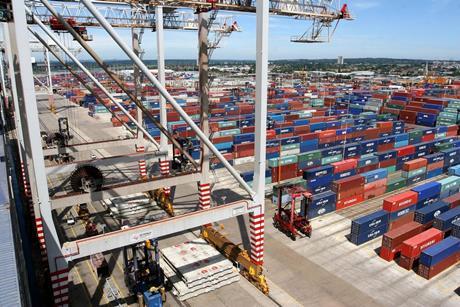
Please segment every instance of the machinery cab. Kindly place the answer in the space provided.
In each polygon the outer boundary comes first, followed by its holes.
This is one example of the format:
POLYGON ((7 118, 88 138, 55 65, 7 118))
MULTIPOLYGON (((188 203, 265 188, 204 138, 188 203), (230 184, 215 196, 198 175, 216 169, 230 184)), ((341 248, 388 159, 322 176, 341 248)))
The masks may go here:
POLYGON ((161 295, 162 301, 165 301, 165 277, 163 269, 160 267, 158 243, 156 240, 147 240, 147 241, 129 246, 123 248, 124 274, 125 283, 130 292, 134 294, 142 294, 144 298, 144 302, 149 306, 147 303, 161 295))
MULTIPOLYGON (((92 41, 92 36, 88 35, 86 27, 83 26, 79 26, 77 22, 74 18, 66 18, 65 20, 81 37, 84 41, 92 41)), ((51 16, 49 20, 50 27, 53 31, 58 32, 66 32, 67 30, 65 26, 54 16, 51 16)))
POLYGON ((274 186, 274 202, 277 207, 277 209, 273 218, 273 223, 275 227, 290 237, 294 241, 303 234, 304 236, 311 237, 312 232, 312 228, 307 216, 303 215, 301 211, 297 209, 302 203, 312 195, 306 189, 299 185, 288 183, 285 184, 274 186))

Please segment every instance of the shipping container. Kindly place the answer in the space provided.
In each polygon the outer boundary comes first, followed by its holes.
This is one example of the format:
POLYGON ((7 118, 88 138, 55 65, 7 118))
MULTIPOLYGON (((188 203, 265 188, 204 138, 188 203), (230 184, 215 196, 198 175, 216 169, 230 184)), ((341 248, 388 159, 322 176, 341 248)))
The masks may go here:
POLYGON ((382 239, 382 246, 386 247, 390 249, 394 249, 400 245, 406 240, 424 231, 422 224, 412 221, 395 229, 385 233, 382 239))
POLYGON ((383 209, 389 212, 394 212, 410 206, 416 205, 416 204, 418 200, 418 194, 415 192, 411 191, 407 191, 396 195, 390 196, 384 199, 383 202, 383 209))

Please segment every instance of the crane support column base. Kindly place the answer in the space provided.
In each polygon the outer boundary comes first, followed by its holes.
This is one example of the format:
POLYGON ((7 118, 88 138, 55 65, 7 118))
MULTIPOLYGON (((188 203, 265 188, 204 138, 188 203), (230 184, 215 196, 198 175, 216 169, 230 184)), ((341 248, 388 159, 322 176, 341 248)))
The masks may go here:
POLYGON ((263 265, 264 247, 264 213, 256 209, 255 211, 249 214, 250 234, 251 253, 250 257, 252 262, 257 265, 263 265))
POLYGON ((211 206, 211 190, 210 183, 206 183, 200 182, 198 183, 199 199, 199 209, 201 210, 205 210, 210 208, 211 206))
POLYGON ((68 281, 69 269, 67 265, 61 267, 57 266, 59 269, 50 273, 51 286, 54 303, 55 306, 64 307, 69 306, 69 292, 68 281))

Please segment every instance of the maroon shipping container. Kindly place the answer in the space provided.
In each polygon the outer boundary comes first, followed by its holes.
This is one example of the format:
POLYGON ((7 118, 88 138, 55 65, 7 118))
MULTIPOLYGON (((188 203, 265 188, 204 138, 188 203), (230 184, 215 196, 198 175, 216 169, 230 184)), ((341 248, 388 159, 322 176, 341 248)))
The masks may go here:
POLYGON ((401 110, 399 114, 399 119, 405 121, 403 122, 415 124, 417 115, 417 112, 405 110, 401 110))
POLYGON ((381 168, 384 168, 396 165, 397 161, 396 159, 391 159, 389 160, 382 161, 379 163, 379 167, 381 168))
POLYGON ((381 133, 379 128, 369 128, 363 131, 363 135, 365 136, 366 140, 370 140, 379 138, 380 134, 381 133))
POLYGON ((356 176, 352 176, 338 180, 333 183, 332 190, 337 193, 338 192, 349 189, 353 187, 360 186, 364 186, 365 180, 365 178, 359 175, 354 175, 356 176))
POLYGON ((242 134, 243 133, 254 133, 255 131, 255 127, 253 126, 249 126, 251 127, 244 127, 240 128, 242 134))
POLYGON ((397 115, 399 115, 400 111, 401 110, 387 107, 383 107, 381 113, 387 113, 397 115))
POLYGON ((423 225, 416 222, 412 221, 404 225, 388 232, 383 236, 382 241, 382 245, 390 249, 394 249, 399 247, 404 241, 422 232, 423 230, 423 225))
POLYGON ((389 223, 388 231, 396 229, 414 220, 415 212, 411 212, 389 223))
POLYGON ((451 209, 454 208, 458 206, 460 206, 460 193, 456 193, 456 194, 450 196, 444 199, 443 198, 443 202, 445 202, 449 204, 451 209))
POLYGON ((375 170, 377 169, 379 164, 372 164, 374 165, 369 165, 358 168, 357 171, 358 174, 362 174, 370 171, 375 170))
POLYGON ((432 278, 443 271, 459 262, 460 260, 460 252, 458 252, 453 254, 431 267, 428 267, 424 265, 420 264, 418 268, 418 274, 423 277, 427 279, 431 279, 432 278))
POLYGON ((297 177, 298 166, 297 162, 292 164, 275 167, 272 168, 272 182, 285 181, 283 180, 291 179, 297 177))
POLYGON ((306 134, 310 132, 310 126, 308 125, 305 125, 301 126, 295 126, 294 129, 294 133, 297 135, 302 134, 306 134))

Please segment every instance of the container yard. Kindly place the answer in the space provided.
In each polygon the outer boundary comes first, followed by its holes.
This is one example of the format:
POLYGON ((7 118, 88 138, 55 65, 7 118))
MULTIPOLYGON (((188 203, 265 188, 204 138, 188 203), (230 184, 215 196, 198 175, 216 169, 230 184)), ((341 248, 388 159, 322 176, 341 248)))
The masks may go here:
MULTIPOLYGON (((327 43, 341 35, 340 30, 360 20, 352 6, 332 0, 298 1, 256 1, 210 0, 189 1, 15 0, 2 5, 1 103, 0 200, 2 239, 0 255, 4 277, 0 283, 0 306, 418 306, 459 306, 460 298, 460 61, 430 64, 421 61, 375 64, 372 59, 329 62, 269 61, 269 24, 292 22, 307 32, 287 39, 293 45, 311 46, 316 43, 327 43), (254 35, 255 61, 234 62, 212 59, 226 48, 225 41, 248 32, 254 35), (167 58, 165 31, 193 33, 198 41, 197 60, 167 58), (125 60, 115 60, 97 48, 101 32, 125 60), (155 38, 154 61, 144 59, 144 48, 153 34, 155 38)), ((364 16, 369 7, 356 3, 357 11, 364 16)))

